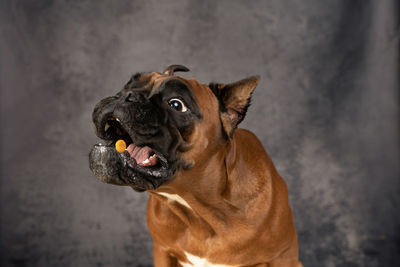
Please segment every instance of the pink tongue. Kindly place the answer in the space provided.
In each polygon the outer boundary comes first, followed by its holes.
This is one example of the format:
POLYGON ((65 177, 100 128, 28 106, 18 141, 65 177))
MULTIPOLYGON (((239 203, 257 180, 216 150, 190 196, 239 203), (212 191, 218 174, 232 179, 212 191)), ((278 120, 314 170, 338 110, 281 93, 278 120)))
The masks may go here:
POLYGON ((126 149, 130 155, 130 157, 135 159, 138 164, 143 162, 143 161, 147 159, 154 154, 153 150, 149 147, 145 146, 146 147, 140 147, 133 144, 130 144, 126 149))

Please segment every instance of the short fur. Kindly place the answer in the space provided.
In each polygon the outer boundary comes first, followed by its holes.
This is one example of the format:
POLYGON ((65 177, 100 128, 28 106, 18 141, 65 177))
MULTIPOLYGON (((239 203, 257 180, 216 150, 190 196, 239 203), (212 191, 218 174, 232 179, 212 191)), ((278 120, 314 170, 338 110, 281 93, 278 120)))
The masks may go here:
POLYGON ((136 191, 147 191, 150 195, 147 210, 147 223, 154 242, 154 266, 177 266, 194 264, 193 259, 200 259, 204 263, 233 266, 268 266, 299 267, 297 237, 292 213, 289 205, 287 188, 257 137, 249 131, 236 128, 247 112, 252 94, 258 82, 259 77, 252 77, 230 84, 201 84, 195 80, 173 75, 174 71, 185 69, 176 64, 163 73, 155 72, 135 75, 124 89, 114 97, 103 99, 96 107, 93 118, 99 137, 110 142, 109 146, 93 147, 90 159, 91 170, 103 181, 115 184, 132 186, 136 191), (153 171, 133 168, 123 162, 129 160, 129 155, 122 156, 113 151, 112 145, 117 137, 114 132, 104 132, 104 122, 119 115, 121 124, 128 134, 127 138, 136 144, 150 146, 160 158, 162 164, 153 171), (178 97, 187 105, 188 111, 179 113, 166 104, 170 100, 178 97))

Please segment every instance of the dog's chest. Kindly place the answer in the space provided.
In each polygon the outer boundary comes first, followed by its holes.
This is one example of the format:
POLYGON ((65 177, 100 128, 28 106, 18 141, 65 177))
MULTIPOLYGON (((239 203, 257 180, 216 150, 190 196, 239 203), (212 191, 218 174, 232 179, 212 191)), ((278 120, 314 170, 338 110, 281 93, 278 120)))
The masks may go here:
POLYGON ((158 193, 158 194, 163 196, 167 198, 169 202, 176 202, 188 208, 189 209, 193 209, 190 206, 183 198, 176 194, 171 194, 163 192, 158 193))
POLYGON ((191 254, 185 252, 186 257, 189 262, 179 262, 179 264, 183 267, 234 267, 231 265, 214 264, 209 262, 208 263, 207 259, 201 258, 191 254))
MULTIPOLYGON (((215 264, 210 262, 207 259, 196 256, 186 252, 184 252, 185 255, 188 262, 179 261, 179 264, 183 267, 235 267, 232 265, 215 264)), ((181 205, 187 208, 187 209, 192 210, 192 208, 185 199, 176 194, 171 194, 163 192, 159 192, 158 194, 167 198, 168 203, 176 203, 177 205, 181 205)))

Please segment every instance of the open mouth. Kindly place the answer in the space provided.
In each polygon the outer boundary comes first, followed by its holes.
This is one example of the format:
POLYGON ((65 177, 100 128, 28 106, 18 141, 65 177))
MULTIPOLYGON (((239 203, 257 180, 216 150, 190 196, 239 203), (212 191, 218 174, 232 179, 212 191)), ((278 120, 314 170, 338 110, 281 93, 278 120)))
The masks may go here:
POLYGON ((102 121, 98 131, 99 136, 106 144, 98 144, 93 147, 89 155, 90 167, 93 173, 101 180, 108 183, 133 186, 135 190, 142 191, 156 188, 172 176, 174 163, 171 165, 163 154, 158 151, 151 145, 150 138, 142 138, 150 141, 146 143, 134 141, 136 133, 128 130, 130 129, 124 126, 124 122, 120 119, 114 116, 110 116, 102 121), (126 144, 125 150, 121 153, 116 151, 115 144, 119 140, 123 140, 126 144))
POLYGON ((131 137, 125 129, 120 119, 113 116, 105 121, 104 130, 105 136, 109 146, 115 146, 115 143, 119 140, 123 140, 126 144, 126 148, 124 152, 123 152, 125 156, 129 157, 128 164, 133 168, 138 165, 142 167, 154 168, 161 167, 167 165, 167 162, 164 157, 149 146, 146 145, 140 146, 134 143, 131 137))

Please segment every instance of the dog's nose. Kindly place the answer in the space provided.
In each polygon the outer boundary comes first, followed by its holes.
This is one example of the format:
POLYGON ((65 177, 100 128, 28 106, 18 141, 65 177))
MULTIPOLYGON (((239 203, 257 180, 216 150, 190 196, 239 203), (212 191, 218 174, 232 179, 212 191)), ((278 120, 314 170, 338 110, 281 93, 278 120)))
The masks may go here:
POLYGON ((125 117, 127 117, 125 120, 129 120, 128 119, 128 116, 130 120, 134 120, 136 124, 146 124, 146 127, 159 126, 159 116, 161 116, 158 111, 157 107, 147 98, 146 92, 138 91, 133 92, 124 92, 119 95, 119 102, 113 112, 115 116, 120 118, 124 120, 125 117))

